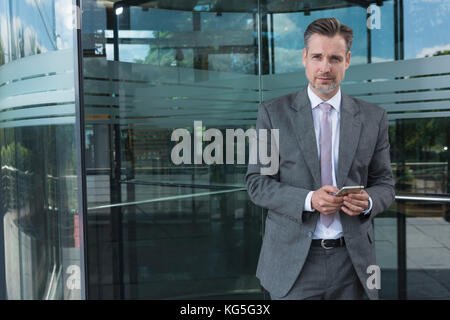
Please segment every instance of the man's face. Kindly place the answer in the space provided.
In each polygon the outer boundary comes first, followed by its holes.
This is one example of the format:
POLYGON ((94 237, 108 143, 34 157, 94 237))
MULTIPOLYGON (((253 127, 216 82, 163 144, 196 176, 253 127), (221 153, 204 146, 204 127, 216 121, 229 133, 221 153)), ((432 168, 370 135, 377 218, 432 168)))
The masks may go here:
POLYGON ((345 75, 345 70, 349 67, 351 53, 347 51, 345 39, 340 34, 333 37, 329 37, 318 34, 313 34, 310 39, 308 49, 303 49, 303 63, 305 67, 305 73, 313 90, 322 98, 329 99, 338 91, 339 86, 345 75))

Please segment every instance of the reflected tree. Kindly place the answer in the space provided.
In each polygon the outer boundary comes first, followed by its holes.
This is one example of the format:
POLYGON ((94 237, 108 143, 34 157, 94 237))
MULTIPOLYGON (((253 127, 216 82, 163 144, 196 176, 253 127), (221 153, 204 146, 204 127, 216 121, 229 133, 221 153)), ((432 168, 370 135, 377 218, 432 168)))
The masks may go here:
POLYGON ((0 37, 0 66, 5 64, 6 60, 5 62, 6 58, 5 60, 6 53, 4 48, 3 43, 1 36, 0 37))
POLYGON ((29 162, 31 158, 31 151, 24 147, 19 143, 13 142, 5 146, 2 145, 1 152, 2 187, 2 201, 5 211, 10 208, 23 207, 25 203, 23 199, 17 193, 17 187, 18 179, 30 173, 27 170, 29 162))

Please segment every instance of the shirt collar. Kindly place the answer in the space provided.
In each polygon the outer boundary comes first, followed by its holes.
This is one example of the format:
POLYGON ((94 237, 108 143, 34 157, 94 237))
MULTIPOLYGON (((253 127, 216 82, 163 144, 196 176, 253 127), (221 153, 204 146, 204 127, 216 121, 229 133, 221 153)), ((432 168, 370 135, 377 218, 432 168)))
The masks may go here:
POLYGON ((338 112, 340 111, 341 99, 341 93, 340 86, 337 93, 330 99, 326 101, 323 101, 319 96, 314 93, 310 87, 310 85, 308 85, 307 91, 309 99, 310 100, 312 109, 313 109, 319 105, 320 103, 325 102, 331 105, 338 112))

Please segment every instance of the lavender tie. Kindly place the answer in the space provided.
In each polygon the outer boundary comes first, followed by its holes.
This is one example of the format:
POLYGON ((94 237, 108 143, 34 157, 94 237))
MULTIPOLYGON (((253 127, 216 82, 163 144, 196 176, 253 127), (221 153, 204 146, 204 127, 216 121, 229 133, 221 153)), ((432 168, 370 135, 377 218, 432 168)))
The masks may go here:
MULTIPOLYGON (((321 178, 321 182, 322 186, 329 185, 333 185, 332 172, 332 129, 330 113, 332 106, 326 103, 322 103, 318 106, 321 110, 322 114, 320 126, 320 156, 321 178)), ((332 223, 334 219, 334 214, 325 215, 325 214, 320 213, 320 222, 328 228, 332 223)))

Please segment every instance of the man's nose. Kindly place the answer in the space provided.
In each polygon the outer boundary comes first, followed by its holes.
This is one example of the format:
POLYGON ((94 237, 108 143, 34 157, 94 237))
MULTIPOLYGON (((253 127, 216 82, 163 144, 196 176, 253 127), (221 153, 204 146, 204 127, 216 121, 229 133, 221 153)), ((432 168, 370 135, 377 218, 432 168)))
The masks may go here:
POLYGON ((321 66, 321 69, 322 73, 329 73, 331 70, 331 64, 327 59, 323 59, 321 66))

